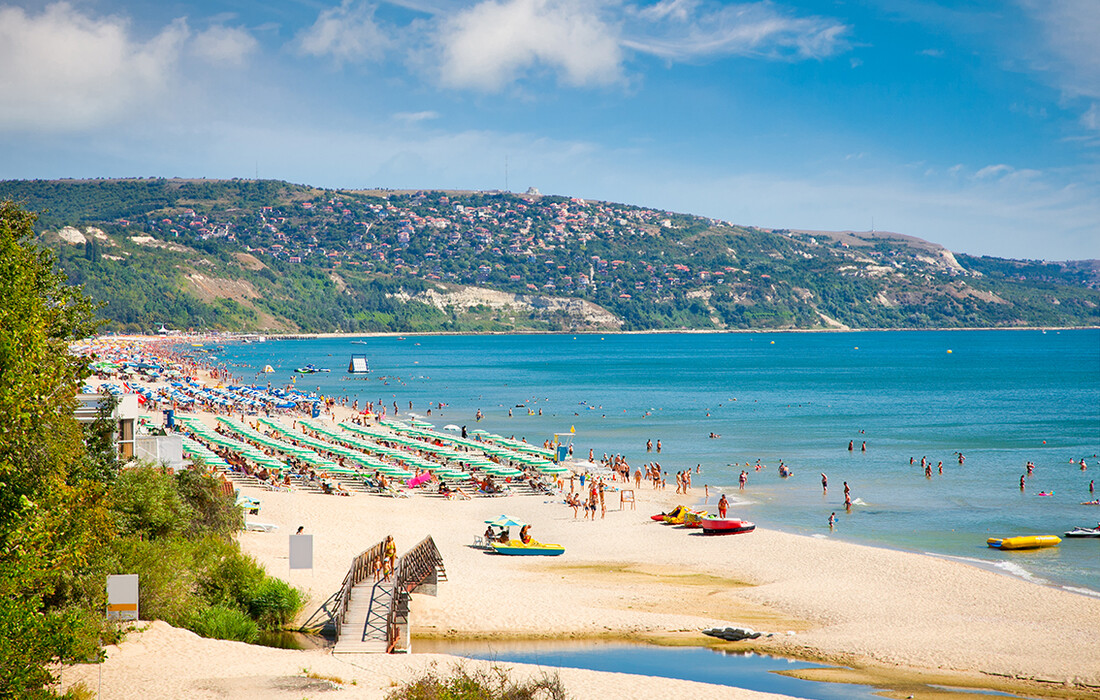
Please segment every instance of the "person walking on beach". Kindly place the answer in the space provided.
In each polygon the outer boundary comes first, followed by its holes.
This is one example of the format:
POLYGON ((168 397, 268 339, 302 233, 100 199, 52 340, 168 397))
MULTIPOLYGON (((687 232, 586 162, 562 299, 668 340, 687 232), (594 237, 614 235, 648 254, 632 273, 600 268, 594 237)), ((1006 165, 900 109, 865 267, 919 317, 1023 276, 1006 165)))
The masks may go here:
POLYGON ((635 488, 640 489, 640 483, 642 475, 640 468, 636 468, 634 475, 635 488))
POLYGON ((821 473, 821 480, 823 491, 823 495, 827 495, 828 479, 826 473, 821 473))
POLYGON ((718 510, 719 518, 725 519, 728 508, 728 501, 724 492, 718 502, 718 510))
POLYGON ((387 536, 384 544, 383 561, 383 568, 384 580, 388 581, 390 576, 394 572, 396 564, 396 546, 392 536, 387 536))

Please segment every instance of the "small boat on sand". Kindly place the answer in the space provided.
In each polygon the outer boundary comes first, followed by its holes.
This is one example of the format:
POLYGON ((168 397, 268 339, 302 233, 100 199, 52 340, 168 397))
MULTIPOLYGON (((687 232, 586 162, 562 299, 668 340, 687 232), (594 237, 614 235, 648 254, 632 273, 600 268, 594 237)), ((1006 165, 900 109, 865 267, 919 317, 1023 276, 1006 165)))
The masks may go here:
POLYGON ((532 540, 526 543, 517 539, 512 539, 505 543, 490 543, 491 548, 498 554, 526 556, 557 556, 564 553, 564 546, 559 544, 543 543, 532 540))
POLYGON ((719 518, 705 517, 700 520, 705 535, 719 535, 738 534, 751 532, 756 529, 755 523, 734 518, 719 518))
POLYGON ((667 513, 661 513, 651 516, 651 519, 656 521, 674 525, 680 525, 699 526, 689 524, 694 515, 705 515, 704 511, 694 511, 682 505, 678 505, 667 513))
POLYGON ((1061 538, 1054 535, 1032 535, 1028 536, 1020 536, 1004 538, 988 538, 987 545, 992 548, 1007 550, 1032 549, 1055 546, 1061 542, 1061 538))
POLYGON ((1065 537, 1082 538, 1100 538, 1100 523, 1096 528, 1091 528, 1079 526, 1074 527, 1073 529, 1064 533, 1065 537))
POLYGON ((696 511, 688 510, 683 517, 683 526, 689 528, 701 528, 703 519, 713 517, 706 510, 696 511))

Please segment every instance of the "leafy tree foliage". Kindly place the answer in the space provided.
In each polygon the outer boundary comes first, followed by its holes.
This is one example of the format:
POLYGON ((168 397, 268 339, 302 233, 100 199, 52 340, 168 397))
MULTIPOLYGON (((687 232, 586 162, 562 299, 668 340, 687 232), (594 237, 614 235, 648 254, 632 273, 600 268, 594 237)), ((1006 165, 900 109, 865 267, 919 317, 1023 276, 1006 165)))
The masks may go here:
POLYGON ((100 639, 112 642, 117 632, 104 624, 105 576, 122 571, 139 573, 144 617, 158 617, 182 626, 206 621, 209 629, 240 629, 206 610, 218 602, 264 627, 286 625, 302 606, 299 592, 270 578, 242 552, 231 536, 241 526, 241 513, 212 477, 191 471, 173 475, 156 466, 119 469, 112 439, 114 428, 108 405, 86 432, 74 418, 77 390, 88 373, 86 361, 69 354, 69 344, 96 331, 92 303, 53 268, 53 255, 32 244, 34 216, 7 201, 0 204, 0 410, 5 422, 0 434, 0 697, 50 697, 51 664, 97 658, 100 639), (232 596, 203 597, 213 579, 235 592, 232 596), (243 583, 233 580, 234 571, 243 576, 243 583))
POLYGON ((34 697, 51 677, 45 666, 52 659, 67 658, 80 651, 70 631, 76 624, 76 612, 46 606, 46 601, 57 596, 59 585, 58 573, 89 559, 99 539, 95 531, 97 491, 95 485, 69 483, 69 475, 80 472, 84 451, 81 432, 72 417, 77 389, 86 366, 68 353, 68 342, 93 332, 92 305, 52 267, 52 255, 31 245, 34 217, 8 202, 0 203, 0 347, 0 412, 6 424, 0 434, 0 696, 34 697))

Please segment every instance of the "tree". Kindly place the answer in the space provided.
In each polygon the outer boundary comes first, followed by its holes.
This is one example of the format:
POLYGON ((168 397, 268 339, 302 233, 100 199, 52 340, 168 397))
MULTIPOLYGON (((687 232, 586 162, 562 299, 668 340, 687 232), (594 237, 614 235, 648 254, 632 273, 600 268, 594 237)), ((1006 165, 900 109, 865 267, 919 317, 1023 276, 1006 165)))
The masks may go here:
POLYGON ((54 271, 52 254, 30 244, 35 217, 10 202, 0 202, 0 415, 6 423, 0 435, 0 697, 45 695, 44 685, 52 678, 45 664, 77 653, 73 628, 80 623, 70 612, 48 607, 45 601, 57 594, 58 579, 51 570, 72 570, 74 563, 85 559, 95 543, 87 527, 95 511, 95 495, 83 483, 69 484, 69 474, 80 471, 85 455, 81 431, 74 418, 75 395, 86 373, 86 363, 69 354, 69 343, 94 332, 93 307, 79 289, 68 285, 64 276, 54 271))

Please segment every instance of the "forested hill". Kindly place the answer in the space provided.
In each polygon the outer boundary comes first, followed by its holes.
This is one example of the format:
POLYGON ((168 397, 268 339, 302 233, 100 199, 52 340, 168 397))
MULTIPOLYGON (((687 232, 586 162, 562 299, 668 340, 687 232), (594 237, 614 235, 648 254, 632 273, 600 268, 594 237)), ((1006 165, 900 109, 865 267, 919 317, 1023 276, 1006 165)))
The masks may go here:
POLYGON ((758 229, 685 214, 557 196, 477 192, 325 190, 275 181, 127 179, 0 182, 0 200, 8 199, 39 213, 37 231, 71 281, 105 304, 100 312, 116 331, 147 331, 158 327, 300 332, 597 330, 787 328, 926 328, 1100 325, 1100 263, 1023 261, 955 255, 934 243, 890 233, 841 233, 758 229))

